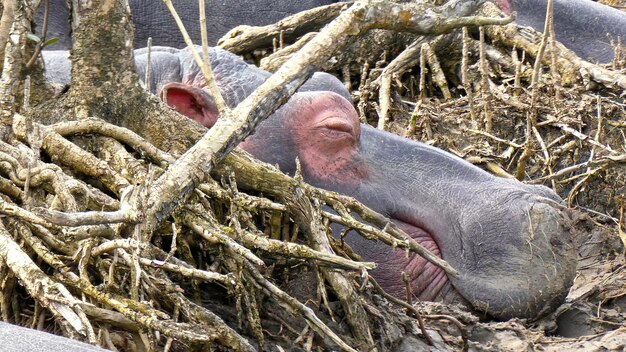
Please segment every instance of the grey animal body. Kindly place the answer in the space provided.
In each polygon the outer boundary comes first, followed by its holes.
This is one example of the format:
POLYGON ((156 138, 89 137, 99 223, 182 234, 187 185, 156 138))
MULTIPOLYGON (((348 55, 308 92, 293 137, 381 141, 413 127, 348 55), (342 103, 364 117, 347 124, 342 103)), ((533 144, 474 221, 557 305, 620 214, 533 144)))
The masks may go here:
MULTIPOLYGON (((214 46, 219 39, 231 29, 239 25, 247 25, 258 26, 272 24, 283 18, 304 10, 337 2, 332 0, 206 0, 206 19, 209 44, 214 46)), ((180 48, 185 46, 183 39, 170 12, 161 0, 129 0, 132 17, 135 28, 135 48, 146 47, 148 37, 153 37, 153 45, 175 47, 180 48)), ((65 0, 50 0, 49 25, 47 38, 58 37, 59 41, 49 46, 48 50, 66 50, 71 48, 71 38, 70 11, 65 0)), ((198 0, 178 0, 173 2, 194 43, 200 43, 198 0)), ((41 24, 43 17, 43 5, 36 14, 36 23, 41 24)))
MULTIPOLYGON (((556 39, 583 59, 605 63, 610 62, 614 57, 614 48, 620 37, 622 43, 626 43, 626 13, 606 5, 589 0, 554 0, 554 27, 556 39)), ((516 20, 520 25, 529 26, 543 33, 547 4, 547 0, 510 0, 513 4, 513 10, 517 12, 518 16, 516 20)))
MULTIPOLYGON (((619 37, 626 42, 626 13, 591 0, 554 0, 554 26, 557 39, 584 59, 605 63, 613 59, 613 47, 619 37)), ((207 0, 206 7, 208 37, 210 45, 215 45, 219 39, 231 29, 239 25, 250 25, 254 26, 271 24, 289 15, 308 9, 337 2, 333 0, 231 0, 227 1, 215 0, 207 0)), ((183 39, 169 11, 161 1, 143 0, 129 0, 135 26, 135 47, 146 47, 148 37, 153 37, 153 45, 180 48, 185 46, 183 39)), ((516 21, 522 25, 531 27, 538 31, 543 31, 547 4, 547 0, 495 0, 504 11, 516 11, 518 16, 516 21)), ((50 14, 48 38, 57 36, 61 40, 46 48, 50 50, 66 50, 71 47, 70 28, 70 13, 65 0, 50 0, 50 14)), ((196 0, 178 0, 175 5, 194 43, 200 43, 199 18, 196 0)), ((40 7, 37 16, 36 23, 41 24, 43 11, 40 7)))
POLYGON ((104 349, 67 338, 36 330, 17 326, 0 321, 0 340, 2 343, 1 351, 6 352, 107 352, 104 349))

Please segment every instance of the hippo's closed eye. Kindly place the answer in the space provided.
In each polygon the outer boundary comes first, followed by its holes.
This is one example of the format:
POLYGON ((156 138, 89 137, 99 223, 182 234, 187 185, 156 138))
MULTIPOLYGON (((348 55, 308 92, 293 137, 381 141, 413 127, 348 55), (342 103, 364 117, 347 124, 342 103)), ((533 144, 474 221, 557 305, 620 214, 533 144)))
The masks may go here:
POLYGON ((331 144, 341 143, 345 144, 356 145, 360 136, 360 124, 355 110, 347 100, 341 96, 332 92, 308 92, 295 94, 293 98, 294 102, 287 103, 294 105, 297 110, 297 114, 291 114, 294 118, 285 121, 293 126, 294 130, 298 130, 295 139, 297 144, 299 139, 302 146, 309 144, 317 139, 329 139, 324 142, 331 144))
MULTIPOLYGON (((288 118, 283 119, 282 123, 290 127, 293 132, 293 142, 304 171, 313 174, 322 179, 336 175, 339 170, 344 170, 349 165, 354 166, 353 158, 358 152, 358 143, 360 136, 360 124, 355 110, 345 98, 333 92, 315 92, 296 93, 283 109, 296 109, 295 113, 287 113, 288 118)), ((348 176, 345 172, 341 173, 348 176)))
POLYGON ((346 134, 344 137, 356 139, 355 125, 345 118, 345 115, 338 113, 329 113, 330 116, 321 118, 321 121, 318 122, 315 127, 319 129, 325 129, 335 133, 341 138, 341 134, 346 134))

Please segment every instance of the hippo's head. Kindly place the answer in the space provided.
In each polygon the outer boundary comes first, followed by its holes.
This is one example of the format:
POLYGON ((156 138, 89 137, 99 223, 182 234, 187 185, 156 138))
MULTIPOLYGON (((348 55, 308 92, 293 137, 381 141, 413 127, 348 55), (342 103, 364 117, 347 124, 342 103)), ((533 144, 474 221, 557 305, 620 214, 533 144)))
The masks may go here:
MULTIPOLYGON (((314 185, 352 196, 378 212, 390 218, 409 235, 446 261, 461 274, 456 278, 448 278, 442 270, 413 253, 407 257, 404 250, 391 250, 388 246, 366 240, 355 234, 349 234, 345 241, 367 260, 376 261, 380 266, 372 272, 382 286, 395 295, 401 296, 405 291, 400 272, 407 272, 414 293, 423 300, 462 298, 477 309, 498 318, 519 317, 534 317, 552 309, 562 301, 572 283, 575 267, 575 252, 568 230, 568 219, 557 196, 545 187, 529 186, 513 180, 497 178, 457 157, 436 148, 409 140, 360 124, 355 110, 347 98, 347 92, 309 91, 310 82, 274 114, 258 126, 254 134, 239 146, 264 161, 278 166, 285 172, 293 174, 299 158, 305 180, 314 185)), ((187 87, 191 93, 197 88, 187 87)))

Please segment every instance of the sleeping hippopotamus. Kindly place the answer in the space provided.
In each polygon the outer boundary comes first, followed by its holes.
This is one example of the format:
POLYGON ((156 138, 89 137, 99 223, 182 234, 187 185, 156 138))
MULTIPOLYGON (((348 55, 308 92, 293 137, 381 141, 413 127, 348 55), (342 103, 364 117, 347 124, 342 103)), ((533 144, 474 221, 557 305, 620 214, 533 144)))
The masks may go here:
MULTIPOLYGON (((337 2, 336 0, 256 0, 252 1, 238 0, 219 1, 215 0, 206 0, 206 14, 207 32, 210 45, 215 45, 219 39, 231 29, 239 25, 244 25, 260 26, 274 23, 288 16, 304 10, 337 2)), ((177 26, 165 4, 160 0, 128 0, 135 27, 135 47, 146 47, 148 37, 152 37, 154 45, 177 47, 181 47, 185 45, 177 26)), ((59 41, 49 46, 49 50, 66 50, 72 47, 70 24, 70 11, 65 0, 50 0, 49 23, 47 38, 58 37, 59 41)), ((173 3, 187 30, 194 43, 200 43, 198 0, 178 0, 173 3)), ((43 24, 43 4, 37 11, 35 23, 43 24)))
MULTIPOLYGON (((554 0, 554 27, 556 39, 582 58, 594 60, 603 63, 609 63, 614 57, 614 47, 618 41, 618 37, 621 37, 621 42, 626 44, 626 13, 606 5, 589 0, 554 0)), ((531 27, 538 31, 543 32, 546 15, 547 0, 497 0, 500 7, 506 12, 517 11, 517 24, 531 27)))
MULTIPOLYGON (((368 241, 351 232, 345 239, 365 260, 376 261, 379 267, 371 273, 391 293, 402 297, 405 288, 399 273, 407 272, 414 295, 425 300, 461 300, 478 310, 500 319, 512 317, 534 317, 543 314, 561 303, 571 285, 575 271, 575 250, 568 228, 568 216, 557 195, 545 187, 526 185, 514 180, 498 178, 445 151, 360 124, 349 93, 335 76, 317 72, 278 110, 260 125, 240 146, 261 160, 279 166, 282 171, 293 174, 296 168, 296 157, 301 162, 303 178, 313 185, 349 195, 389 218, 413 238, 444 259, 461 274, 457 277, 449 277, 439 268, 416 255, 392 249, 385 245, 368 241)), ((150 90, 160 95, 173 108, 210 128, 219 116, 212 97, 202 89, 205 83, 188 50, 156 47, 151 54, 152 80, 146 83, 150 90)), ((219 49, 212 49, 210 53, 215 76, 226 102, 232 107, 242 101, 271 74, 246 63, 237 56, 219 49)), ((69 67, 66 56, 46 52, 47 66, 69 67)), ((144 49, 135 51, 136 66, 140 77, 144 75, 147 57, 144 49)), ((58 80, 61 69, 52 78, 58 80)))
MULTIPOLYGON (((626 42, 626 13, 590 0, 554 0, 554 19, 556 39, 585 59, 592 59, 603 63, 610 62, 614 55, 610 40, 616 43, 619 36, 626 42)), ((210 45, 214 45, 221 36, 238 25, 265 25, 273 23, 289 15, 308 9, 337 2, 332 0, 308 0, 290 1, 286 0, 224 1, 209 0, 206 5, 207 11, 207 28, 210 45)), ((183 47, 184 43, 177 27, 165 5, 161 1, 129 0, 135 26, 135 47, 145 47, 148 37, 152 37, 155 45, 178 47, 183 47)), ((517 12, 517 23, 526 26, 530 26, 539 31, 543 31, 547 4, 547 0, 493 0, 506 13, 517 12)), ((61 39, 47 48, 53 50, 67 49, 71 47, 69 12, 65 0, 50 0, 50 15, 48 37, 57 37, 61 39)), ((197 0, 181 0, 174 3, 195 44, 200 42, 198 19, 197 0)), ((42 5, 37 14, 36 23, 42 24, 43 9, 42 5)))

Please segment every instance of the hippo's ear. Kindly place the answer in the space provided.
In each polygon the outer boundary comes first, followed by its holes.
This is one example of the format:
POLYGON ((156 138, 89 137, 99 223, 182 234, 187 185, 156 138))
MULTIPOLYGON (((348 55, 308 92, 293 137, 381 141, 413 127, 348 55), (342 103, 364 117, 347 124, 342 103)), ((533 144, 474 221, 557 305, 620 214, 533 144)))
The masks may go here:
POLYGON ((210 128, 214 125, 218 118, 219 114, 217 107, 212 96, 203 90, 199 88, 177 82, 171 82, 164 85, 159 95, 162 100, 169 106, 173 108, 178 112, 210 128))

